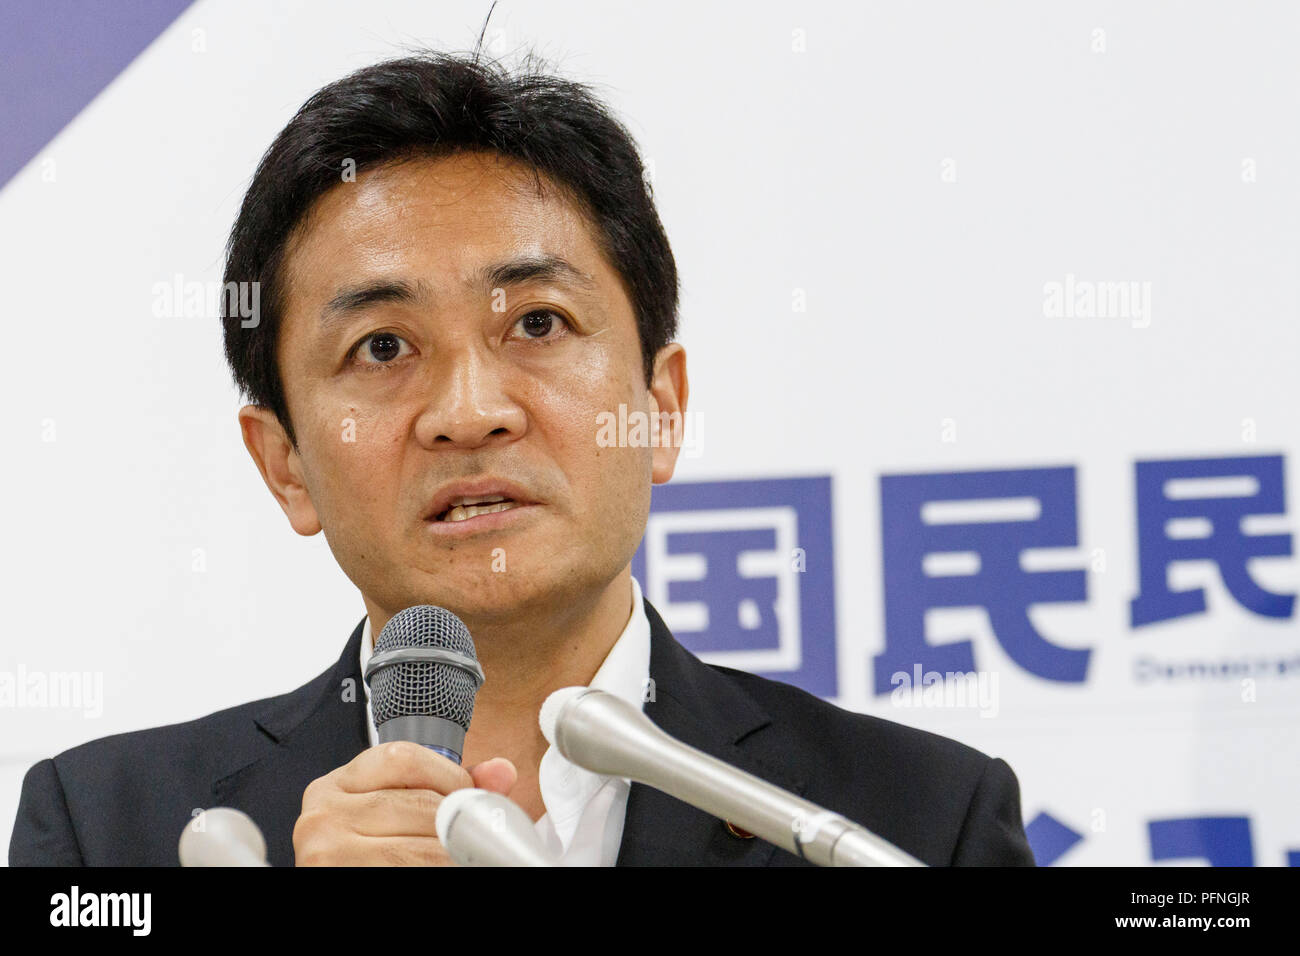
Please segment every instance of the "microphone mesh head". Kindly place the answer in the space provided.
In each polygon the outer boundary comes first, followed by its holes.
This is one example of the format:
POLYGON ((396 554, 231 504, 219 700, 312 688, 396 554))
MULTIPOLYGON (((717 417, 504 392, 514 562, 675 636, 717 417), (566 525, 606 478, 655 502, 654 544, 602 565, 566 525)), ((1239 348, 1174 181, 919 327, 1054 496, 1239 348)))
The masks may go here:
MULTIPOLYGON (((379 725, 392 718, 406 716, 432 716, 450 720, 468 731, 478 683, 472 674, 452 664, 437 662, 402 662, 385 667, 373 674, 370 684, 371 702, 375 724, 379 725)), ((465 624, 452 612, 436 606, 421 605, 405 609, 391 618, 375 641, 375 653, 410 647, 437 648, 458 653, 471 662, 476 661, 476 650, 465 624)))

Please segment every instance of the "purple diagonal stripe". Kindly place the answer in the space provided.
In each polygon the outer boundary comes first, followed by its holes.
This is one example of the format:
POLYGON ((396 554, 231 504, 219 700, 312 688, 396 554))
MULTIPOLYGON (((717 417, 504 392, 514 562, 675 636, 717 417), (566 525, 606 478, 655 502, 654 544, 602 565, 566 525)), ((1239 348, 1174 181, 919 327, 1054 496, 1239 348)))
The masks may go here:
POLYGON ((116 77, 142 51, 191 4, 190 0, 6 0, 0 4, 0 188, 4 185, 116 77))

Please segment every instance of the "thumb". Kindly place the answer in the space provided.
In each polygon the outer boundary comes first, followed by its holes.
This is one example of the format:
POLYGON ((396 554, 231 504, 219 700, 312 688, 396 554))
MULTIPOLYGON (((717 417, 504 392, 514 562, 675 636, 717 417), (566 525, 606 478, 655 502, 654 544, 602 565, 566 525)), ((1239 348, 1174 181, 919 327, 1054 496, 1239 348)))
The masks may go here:
POLYGON ((470 775, 476 787, 498 793, 507 796, 517 781, 518 773, 513 763, 508 758, 498 757, 480 763, 469 769, 470 775))

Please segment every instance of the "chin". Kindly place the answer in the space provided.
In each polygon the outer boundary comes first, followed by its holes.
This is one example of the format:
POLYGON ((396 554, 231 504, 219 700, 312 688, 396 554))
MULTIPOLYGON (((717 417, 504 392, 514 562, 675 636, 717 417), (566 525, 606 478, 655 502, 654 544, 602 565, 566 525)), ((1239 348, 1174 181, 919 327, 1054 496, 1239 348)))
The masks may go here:
POLYGON ((489 573, 459 585, 440 580, 437 590, 425 591, 419 603, 433 604, 447 608, 463 618, 472 617, 489 620, 497 616, 507 616, 518 613, 521 608, 545 599, 546 591, 535 586, 524 590, 518 586, 523 574, 489 573))

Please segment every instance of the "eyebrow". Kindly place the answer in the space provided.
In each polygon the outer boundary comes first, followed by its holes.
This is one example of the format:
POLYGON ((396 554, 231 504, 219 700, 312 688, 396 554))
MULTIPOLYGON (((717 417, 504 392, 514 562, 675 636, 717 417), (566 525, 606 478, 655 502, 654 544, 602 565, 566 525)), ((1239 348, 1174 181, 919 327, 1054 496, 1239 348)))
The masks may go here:
POLYGON ((477 274, 481 287, 487 290, 528 281, 546 281, 573 284, 589 291, 596 291, 597 284, 594 278, 578 269, 565 259, 557 255, 539 254, 518 257, 485 267, 477 274))
POLYGON ((429 289, 424 282, 413 284, 403 280, 383 280, 343 290, 330 299, 321 312, 320 323, 322 329, 327 329, 342 319, 375 304, 384 303, 412 304, 429 297, 429 289))
MULTIPOLYGON (((549 282, 573 286, 587 292, 596 292, 598 284, 593 277, 583 272, 561 256, 550 254, 519 256, 483 267, 476 273, 475 280, 480 288, 489 295, 494 289, 529 282, 549 282)), ((322 310, 320 317, 321 329, 327 329, 340 320, 376 304, 386 303, 415 304, 432 301, 433 295, 429 284, 423 280, 411 282, 401 278, 375 281, 344 289, 332 297, 322 310)))

